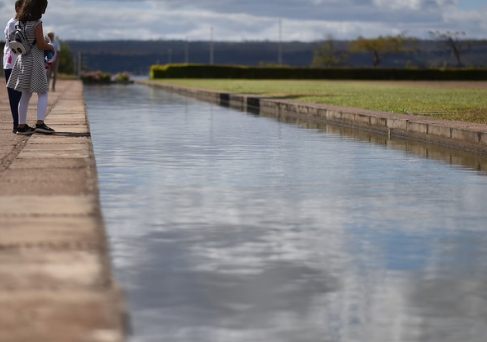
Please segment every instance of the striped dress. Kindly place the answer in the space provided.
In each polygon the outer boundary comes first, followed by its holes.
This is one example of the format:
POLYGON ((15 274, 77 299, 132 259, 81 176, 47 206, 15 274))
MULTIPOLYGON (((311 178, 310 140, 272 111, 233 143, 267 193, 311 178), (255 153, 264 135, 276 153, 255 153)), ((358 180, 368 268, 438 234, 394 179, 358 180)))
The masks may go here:
MULTIPOLYGON (((28 54, 24 55, 20 55, 15 64, 8 82, 7 87, 22 92, 28 92, 42 94, 47 93, 49 89, 47 81, 44 59, 44 50, 41 50, 36 43, 28 54)), ((37 21, 28 21, 25 25, 25 31, 28 41, 32 43, 35 39, 35 28, 43 21, 39 20, 37 21)))

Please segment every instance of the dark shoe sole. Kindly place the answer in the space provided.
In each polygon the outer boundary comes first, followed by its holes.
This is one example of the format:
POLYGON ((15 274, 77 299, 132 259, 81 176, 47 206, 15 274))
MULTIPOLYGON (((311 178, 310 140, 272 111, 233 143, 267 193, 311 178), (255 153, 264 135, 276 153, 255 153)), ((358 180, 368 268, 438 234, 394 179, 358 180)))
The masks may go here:
POLYGON ((54 134, 55 132, 54 130, 50 131, 51 130, 47 130, 36 128, 35 131, 37 133, 50 134, 54 134))
POLYGON ((28 132, 23 132, 17 131, 16 134, 19 135, 31 135, 35 132, 32 131, 28 132))

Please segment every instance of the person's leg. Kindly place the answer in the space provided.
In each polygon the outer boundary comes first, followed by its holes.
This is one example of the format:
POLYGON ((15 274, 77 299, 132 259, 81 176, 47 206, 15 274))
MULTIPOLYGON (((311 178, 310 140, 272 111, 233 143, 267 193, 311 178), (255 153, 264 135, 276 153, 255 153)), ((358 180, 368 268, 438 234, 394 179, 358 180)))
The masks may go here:
POLYGON ((40 124, 44 123, 45 116, 47 111, 48 99, 48 93, 44 93, 46 94, 38 94, 37 113, 37 123, 40 124))
POLYGON ((56 59, 56 60, 51 67, 52 67, 53 71, 52 69, 53 76, 52 74, 52 91, 55 91, 55 88, 57 79, 59 64, 59 58, 56 59))
POLYGON ((24 127, 26 123, 27 119, 27 114, 29 102, 32 96, 32 93, 28 92, 22 92, 22 95, 20 100, 18 109, 19 117, 19 127, 24 127))
POLYGON ((29 135, 33 133, 34 133, 34 129, 26 124, 27 118, 27 113, 29 102, 32 96, 32 93, 28 92, 22 92, 22 95, 20 100, 18 109, 19 117, 19 124, 17 128, 17 132, 16 133, 20 135, 29 135))
MULTIPOLYGON (((13 126, 14 132, 17 128, 18 124, 19 113, 18 115, 18 107, 20 99, 22 95, 22 93, 13 89, 9 88, 7 88, 10 106, 13 122, 13 126)), ((12 70, 10 69, 4 69, 4 71, 5 77, 7 84, 10 77, 12 70)))
POLYGON ((46 71, 47 80, 48 86, 49 87, 52 75, 52 64, 46 71))
POLYGON ((46 125, 45 125, 44 121, 47 109, 48 101, 48 93, 44 93, 46 94, 38 94, 37 116, 37 121, 35 130, 36 132, 50 134, 55 132, 54 130, 46 125))

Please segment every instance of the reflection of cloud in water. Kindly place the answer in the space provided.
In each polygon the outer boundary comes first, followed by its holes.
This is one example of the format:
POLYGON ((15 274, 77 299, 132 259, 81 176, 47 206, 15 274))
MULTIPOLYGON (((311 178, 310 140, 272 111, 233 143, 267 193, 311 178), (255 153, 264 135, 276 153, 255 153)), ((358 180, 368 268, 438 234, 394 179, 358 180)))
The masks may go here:
POLYGON ((423 342, 443 341, 448 342, 462 341, 477 342, 485 341, 487 334, 487 264, 485 257, 487 250, 487 236, 483 233, 474 232, 465 234, 454 234, 435 250, 435 254, 429 261, 428 268, 422 272, 418 272, 411 276, 408 281, 412 290, 408 298, 411 314, 416 316, 419 321, 418 327, 420 332, 417 340, 423 342))
MULTIPOLYGON (((149 128, 135 126, 112 138, 105 129, 105 115, 90 117, 98 162, 103 207, 119 278, 129 293, 138 341, 199 341, 382 342, 399 341, 479 341, 485 333, 485 284, 487 244, 486 221, 487 179, 474 172, 448 166, 441 162, 423 159, 407 153, 312 130, 305 130, 270 119, 247 115, 224 108, 203 105, 151 89, 154 101, 138 116, 149 128)), ((116 131, 130 120, 136 105, 148 102, 149 91, 132 87, 137 100, 120 100, 119 120, 109 122, 116 131)), ((110 88, 102 88, 101 104, 109 97, 110 88)))
MULTIPOLYGON (((310 336, 302 341, 315 341, 322 329, 322 322, 316 319, 316 300, 330 292, 338 290, 339 282, 320 262, 310 266, 299 262, 275 260, 274 252, 265 248, 267 243, 263 240, 261 249, 251 246, 247 253, 252 256, 256 252, 260 257, 259 262, 245 258, 253 273, 245 272, 246 267, 240 264, 238 252, 233 255, 235 262, 233 273, 231 267, 231 259, 225 259, 233 248, 238 247, 244 255, 244 247, 240 246, 240 234, 224 233, 223 226, 215 229, 206 228, 207 236, 199 234, 196 230, 184 229, 177 233, 153 233, 145 238, 151 242, 145 245, 146 259, 131 280, 136 282, 135 286, 141 287, 141 298, 133 297, 135 311, 140 307, 144 314, 139 317, 139 329, 149 336, 152 329, 156 333, 159 328, 157 322, 162 322, 167 329, 166 335, 176 341, 185 341, 198 337, 203 341, 213 341, 220 330, 231 332, 246 331, 237 341, 249 338, 254 334, 258 337, 260 329, 267 330, 269 341, 292 340, 279 335, 286 331, 295 333, 299 331, 310 336), (212 264, 217 268, 205 270, 206 264, 212 264), (181 339, 177 338, 179 329, 185 332, 181 339), (219 253, 222 261, 221 270, 217 262, 219 253), (201 331, 206 331, 207 335, 199 336, 201 331), (195 251, 192 246, 199 246, 195 251), (209 243, 214 245, 205 248, 209 243), (272 338, 274 329, 276 336, 272 338)), ((263 237, 256 236, 257 231, 251 230, 256 246, 263 237)))
POLYGON ((425 279, 419 279, 415 281, 410 303, 413 313, 417 315, 419 335, 417 341, 426 342, 440 341, 449 342, 465 341, 474 342, 482 342, 486 340, 487 332, 487 280, 485 276, 480 279, 444 279, 438 278, 429 280, 425 279))
POLYGON ((142 294, 131 297, 135 311, 144 312, 136 318, 138 328, 145 335, 158 334, 160 321, 165 323, 165 335, 176 341, 187 341, 198 337, 202 341, 212 341, 231 336, 237 341, 261 337, 271 341, 297 341, 315 341, 322 338, 326 325, 321 317, 322 303, 329 293, 337 291, 340 285, 336 272, 344 267, 346 259, 339 255, 343 238, 339 230, 334 232, 339 215, 325 215, 318 200, 315 204, 306 202, 286 211, 281 210, 294 204, 271 192, 255 197, 255 190, 229 188, 213 189, 170 187, 163 190, 153 189, 160 197, 147 212, 158 210, 158 214, 151 226, 144 226, 147 236, 142 236, 140 231, 133 233, 122 251, 138 245, 143 258, 137 257, 138 263, 137 271, 121 279, 142 294), (320 216, 323 227, 316 226, 316 215, 320 216), (157 299, 147 294, 158 294, 157 299))
MULTIPOLYGON (((292 203, 271 192, 253 198, 255 191, 220 188, 218 197, 212 189, 190 188, 166 188, 163 196, 166 200, 153 204, 151 211, 159 209, 158 222, 146 227, 147 236, 139 235, 144 268, 140 268, 126 281, 140 288, 143 293, 167 294, 171 298, 155 300, 150 296, 150 304, 138 298, 132 299, 145 312, 138 319, 141 331, 158 330, 158 321, 175 330, 174 341, 186 341, 198 337, 210 341, 232 337, 232 341, 242 341, 260 334, 270 341, 315 341, 318 336, 327 336, 330 341, 415 341, 423 329, 422 318, 409 298, 416 287, 414 278, 422 269, 428 277, 437 278, 440 271, 447 279, 456 276, 432 262, 442 253, 441 259, 459 261, 461 256, 450 248, 467 248, 471 255, 464 255, 469 268, 480 270, 486 267, 482 258, 474 258, 486 254, 481 233, 457 231, 459 214, 445 215, 444 221, 437 219, 438 224, 425 231, 419 223, 424 219, 423 214, 402 225, 403 229, 387 225, 393 217, 381 219, 374 210, 365 221, 374 222, 375 228, 354 225, 355 216, 343 214, 350 203, 326 197, 292 203), (186 327, 179 338, 178 328, 186 327), (145 279, 151 279, 150 287, 145 279)), ((423 303, 432 311, 442 311, 433 304, 423 303)), ((379 206, 382 202, 378 200, 368 204, 379 206)))

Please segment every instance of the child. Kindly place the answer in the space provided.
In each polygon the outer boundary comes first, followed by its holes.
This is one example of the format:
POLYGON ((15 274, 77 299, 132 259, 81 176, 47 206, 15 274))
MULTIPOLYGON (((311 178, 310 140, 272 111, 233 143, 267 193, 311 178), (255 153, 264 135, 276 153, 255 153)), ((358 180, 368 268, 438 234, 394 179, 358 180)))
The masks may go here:
MULTIPOLYGON (((15 25, 17 21, 17 15, 20 8, 22 6, 23 0, 17 0, 15 3, 16 16, 8 22, 4 31, 6 39, 5 40, 4 55, 4 59, 3 63, 4 67, 4 74, 7 83, 8 81, 17 58, 17 55, 13 53, 10 48, 8 39, 10 35, 15 29, 15 25)), ((13 121, 13 133, 17 133, 18 119, 18 108, 19 102, 21 98, 22 93, 17 91, 13 89, 8 88, 8 92, 9 100, 13 121)))
POLYGON ((46 9, 48 4, 47 0, 24 0, 17 16, 17 19, 21 27, 25 29, 26 36, 29 42, 36 42, 29 53, 19 56, 13 68, 8 82, 6 87, 22 92, 18 109, 19 115, 19 124, 17 130, 17 134, 22 135, 29 135, 35 132, 50 134, 55 132, 52 128, 48 127, 44 122, 47 109, 48 93, 49 88, 47 82, 44 61, 44 50, 50 50, 55 53, 53 46, 46 43, 44 39, 43 28, 41 19, 46 9), (34 92, 38 94, 37 113, 37 121, 35 130, 26 124, 28 105, 31 98, 34 92))
MULTIPOLYGON (((56 54, 54 52, 53 54, 51 50, 46 50, 44 51, 45 69, 49 69, 49 68, 53 63, 56 58, 56 54)), ((43 38, 45 38, 45 42, 54 47, 49 36, 47 35, 43 38)), ((48 78, 48 85, 49 83, 49 76, 48 78)))
POLYGON ((60 56, 61 51, 61 47, 59 41, 55 39, 55 33, 51 31, 47 34, 50 39, 51 43, 54 47, 56 50, 56 52, 53 57, 53 63, 49 68, 47 73, 47 77, 48 83, 49 85, 51 83, 50 80, 52 79, 52 91, 55 91, 55 88, 56 84, 59 65, 61 54, 60 56))

